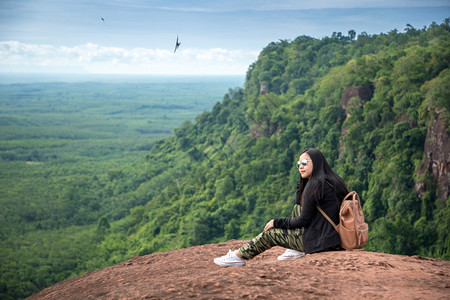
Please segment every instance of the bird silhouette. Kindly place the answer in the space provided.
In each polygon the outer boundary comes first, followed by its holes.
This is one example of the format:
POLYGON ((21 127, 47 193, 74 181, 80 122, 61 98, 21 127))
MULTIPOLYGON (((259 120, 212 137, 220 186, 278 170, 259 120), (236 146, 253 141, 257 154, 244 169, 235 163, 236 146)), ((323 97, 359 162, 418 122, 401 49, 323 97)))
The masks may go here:
POLYGON ((177 35, 177 38, 175 48, 173 53, 177 52, 176 51, 179 47, 181 43, 181 41, 180 43, 177 35))
POLYGON ((105 22, 105 21, 103 17, 101 17, 101 19, 103 22, 104 24, 105 22))

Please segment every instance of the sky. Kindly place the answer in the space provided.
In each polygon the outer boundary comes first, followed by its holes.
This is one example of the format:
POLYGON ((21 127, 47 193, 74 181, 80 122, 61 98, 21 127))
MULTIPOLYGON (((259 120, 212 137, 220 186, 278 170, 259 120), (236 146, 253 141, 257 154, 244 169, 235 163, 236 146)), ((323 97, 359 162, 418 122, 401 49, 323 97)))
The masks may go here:
POLYGON ((428 27, 433 21, 440 25, 450 14, 450 0, 341 0, 337 1, 325 0, 305 1, 299 0, 102 0, 0 0, 0 72, 51 73, 133 74, 170 75, 244 75, 251 64, 256 61, 261 50, 270 43, 282 40, 294 40, 297 36, 305 35, 320 39, 339 31, 346 36, 349 30, 371 34, 387 33, 392 30, 403 32, 407 23, 416 28, 428 27), (181 44, 174 53, 177 36, 181 44))

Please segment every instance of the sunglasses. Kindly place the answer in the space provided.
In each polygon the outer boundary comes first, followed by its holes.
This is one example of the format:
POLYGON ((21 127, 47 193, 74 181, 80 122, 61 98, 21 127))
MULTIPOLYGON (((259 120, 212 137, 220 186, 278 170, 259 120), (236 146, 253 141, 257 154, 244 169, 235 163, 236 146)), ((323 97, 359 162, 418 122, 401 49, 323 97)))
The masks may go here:
POLYGON ((308 161, 308 160, 305 159, 301 161, 297 161, 297 168, 301 167, 299 166, 301 165, 306 166, 308 161))

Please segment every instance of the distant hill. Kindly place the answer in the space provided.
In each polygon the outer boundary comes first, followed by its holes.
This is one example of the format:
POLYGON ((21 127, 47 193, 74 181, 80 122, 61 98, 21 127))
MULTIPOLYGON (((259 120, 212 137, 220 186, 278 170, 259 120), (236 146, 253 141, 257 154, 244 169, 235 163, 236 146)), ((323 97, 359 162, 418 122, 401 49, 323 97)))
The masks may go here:
POLYGON ((27 299, 33 300, 44 299, 184 299, 311 299, 323 298, 342 299, 447 299, 450 286, 450 277, 448 273, 450 262, 416 256, 411 257, 356 250, 352 251, 328 252, 308 255, 295 261, 279 261, 275 258, 285 250, 278 246, 249 261, 245 267, 222 268, 213 264, 213 258, 224 255, 230 249, 237 249, 244 241, 231 240, 223 243, 204 245, 132 258, 119 264, 58 283, 27 299))

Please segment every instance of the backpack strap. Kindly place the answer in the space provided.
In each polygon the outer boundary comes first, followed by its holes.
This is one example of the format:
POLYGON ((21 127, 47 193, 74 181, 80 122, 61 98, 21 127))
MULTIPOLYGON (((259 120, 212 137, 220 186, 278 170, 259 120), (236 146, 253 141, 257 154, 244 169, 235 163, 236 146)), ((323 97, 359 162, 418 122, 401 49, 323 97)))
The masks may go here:
POLYGON ((345 196, 343 200, 353 200, 353 202, 356 198, 359 202, 359 195, 354 191, 349 192, 346 196, 345 196))
POLYGON ((317 205, 316 206, 317 208, 321 213, 331 224, 335 229, 337 232, 338 230, 336 224, 332 221, 330 217, 317 205))

